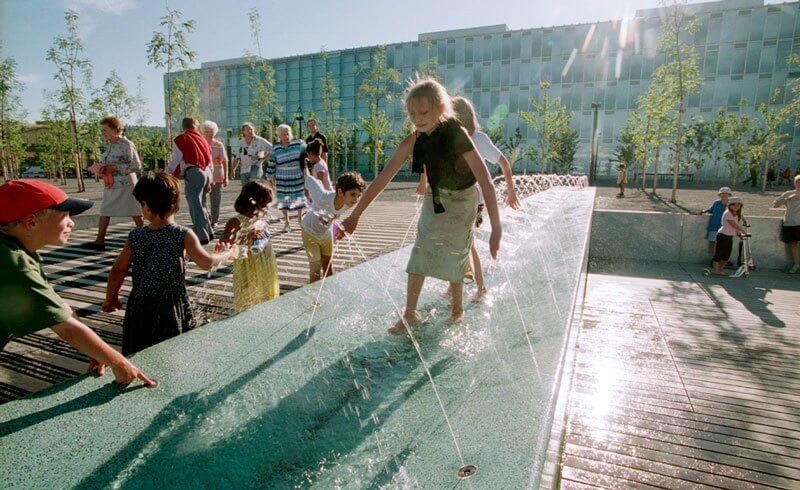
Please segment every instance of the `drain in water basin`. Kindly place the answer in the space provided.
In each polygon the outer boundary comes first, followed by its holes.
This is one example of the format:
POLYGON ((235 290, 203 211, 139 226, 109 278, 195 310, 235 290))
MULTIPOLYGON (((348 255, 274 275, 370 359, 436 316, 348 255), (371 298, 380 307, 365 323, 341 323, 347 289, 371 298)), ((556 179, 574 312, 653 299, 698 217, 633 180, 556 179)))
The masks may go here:
POLYGON ((473 476, 477 471, 477 465, 468 464, 461 467, 456 471, 458 479, 467 479, 473 476))

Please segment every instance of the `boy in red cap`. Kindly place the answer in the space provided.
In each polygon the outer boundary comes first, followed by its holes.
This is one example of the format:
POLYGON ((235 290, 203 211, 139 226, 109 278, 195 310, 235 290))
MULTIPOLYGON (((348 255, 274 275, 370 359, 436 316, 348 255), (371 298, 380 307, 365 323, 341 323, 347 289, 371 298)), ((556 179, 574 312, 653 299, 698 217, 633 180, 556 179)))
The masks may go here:
POLYGON ((102 375, 107 364, 113 370, 117 383, 127 385, 138 379, 148 386, 155 384, 123 356, 103 341, 96 333, 74 317, 70 308, 56 293, 45 277, 37 251, 47 245, 65 245, 75 223, 69 218, 92 207, 93 201, 71 198, 60 189, 45 182, 29 179, 9 180, 0 187, 0 313, 0 350, 14 337, 20 337, 45 328, 50 328, 65 341, 91 358, 90 369, 102 375))

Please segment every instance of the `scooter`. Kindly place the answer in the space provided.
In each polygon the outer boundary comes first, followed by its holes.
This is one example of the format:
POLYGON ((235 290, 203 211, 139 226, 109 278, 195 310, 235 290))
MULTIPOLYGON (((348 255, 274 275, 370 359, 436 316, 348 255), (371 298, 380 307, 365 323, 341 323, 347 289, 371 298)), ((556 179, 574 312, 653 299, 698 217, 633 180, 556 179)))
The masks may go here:
POLYGON ((750 247, 749 239, 753 235, 747 233, 740 236, 740 258, 741 264, 737 270, 729 277, 738 278, 749 278, 750 271, 756 269, 752 257, 750 247))

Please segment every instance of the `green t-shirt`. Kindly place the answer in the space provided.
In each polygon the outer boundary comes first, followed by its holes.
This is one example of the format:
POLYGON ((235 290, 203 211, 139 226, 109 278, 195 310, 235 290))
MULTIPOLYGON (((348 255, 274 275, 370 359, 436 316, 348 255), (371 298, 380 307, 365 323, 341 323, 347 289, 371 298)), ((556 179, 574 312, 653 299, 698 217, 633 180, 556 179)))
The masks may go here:
POLYGON ((20 337, 42 329, 54 326, 67 320, 71 315, 70 309, 58 295, 46 279, 41 264, 41 259, 38 254, 27 251, 19 241, 0 232, 0 350, 11 337, 20 337))

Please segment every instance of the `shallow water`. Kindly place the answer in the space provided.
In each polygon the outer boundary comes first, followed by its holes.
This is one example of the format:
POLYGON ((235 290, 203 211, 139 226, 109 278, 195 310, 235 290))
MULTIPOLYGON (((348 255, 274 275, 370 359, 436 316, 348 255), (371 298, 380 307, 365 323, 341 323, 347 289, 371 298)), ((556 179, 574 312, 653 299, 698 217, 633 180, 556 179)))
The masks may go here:
POLYGON ((478 473, 469 480, 481 488, 536 486, 550 425, 553 389, 585 252, 594 190, 554 188, 526 199, 522 211, 503 210, 504 234, 501 262, 488 259, 488 220, 477 236, 491 295, 481 304, 466 303, 464 324, 449 325, 449 301, 441 296, 445 283, 427 280, 419 305, 424 321, 413 330, 453 428, 450 432, 417 351, 407 337, 392 337, 385 332, 398 316, 392 304, 404 305, 406 248, 330 277, 322 287, 305 287, 226 320, 213 323, 138 354, 133 360, 162 382, 157 389, 120 391, 106 386, 110 380, 84 378, 0 407, 0 481, 26 486, 59 486, 168 487, 189 488, 227 485, 247 488, 452 486, 457 483, 456 471, 462 464, 452 438, 458 442, 465 463, 477 465, 478 473), (319 305, 311 322, 312 304, 319 294, 319 305))

